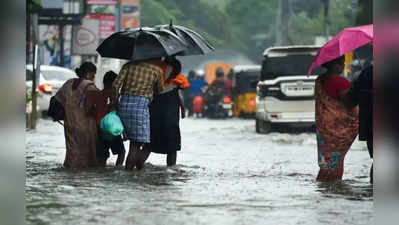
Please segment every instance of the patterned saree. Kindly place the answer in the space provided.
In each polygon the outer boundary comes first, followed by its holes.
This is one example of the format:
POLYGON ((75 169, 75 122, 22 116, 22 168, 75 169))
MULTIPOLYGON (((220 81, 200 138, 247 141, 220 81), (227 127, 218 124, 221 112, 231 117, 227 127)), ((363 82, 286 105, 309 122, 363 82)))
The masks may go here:
POLYGON ((316 120, 316 130, 318 153, 318 162, 320 169, 317 177, 317 181, 328 181, 340 179, 342 178, 344 166, 344 158, 356 137, 358 133, 358 119, 356 115, 355 110, 351 111, 347 110, 343 104, 337 99, 330 97, 327 93, 321 81, 320 75, 316 82, 315 94, 316 104, 315 112, 316 120))

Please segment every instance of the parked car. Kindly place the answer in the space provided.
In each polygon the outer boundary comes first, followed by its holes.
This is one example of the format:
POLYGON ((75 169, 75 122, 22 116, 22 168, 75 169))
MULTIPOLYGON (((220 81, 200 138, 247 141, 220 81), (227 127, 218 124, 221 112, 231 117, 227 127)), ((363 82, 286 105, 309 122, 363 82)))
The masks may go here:
MULTIPOLYGON (((77 76, 72 70, 61 67, 56 66, 40 65, 40 75, 39 82, 37 86, 37 91, 39 92, 38 103, 38 110, 45 116, 47 112, 50 100, 50 99, 64 83, 66 81, 77 76)), ((26 84, 29 88, 32 86, 33 68, 32 64, 28 64, 26 67, 26 84)))
MULTIPOLYGON (((314 126, 315 120, 315 108, 314 93, 316 76, 306 76, 307 72, 320 46, 283 46, 279 47, 272 47, 265 50, 263 54, 264 58, 262 63, 261 76, 257 86, 256 109, 256 133, 269 133, 276 127, 283 125, 293 125, 306 128, 314 126)), ((320 70, 315 70, 313 74, 318 74, 320 70)))

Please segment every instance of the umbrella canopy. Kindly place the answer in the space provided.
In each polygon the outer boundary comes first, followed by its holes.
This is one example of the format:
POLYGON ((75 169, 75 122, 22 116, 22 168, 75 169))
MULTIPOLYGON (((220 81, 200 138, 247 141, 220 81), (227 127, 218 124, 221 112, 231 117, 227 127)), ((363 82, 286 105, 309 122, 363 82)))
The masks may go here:
POLYGON ((168 30, 173 32, 174 33, 187 43, 188 46, 187 49, 177 54, 182 56, 186 55, 203 55, 208 53, 214 50, 215 49, 203 36, 192 30, 186 27, 178 25, 172 25, 172 21, 169 25, 159 25, 155 26, 157 29, 162 30, 168 30))
POLYGON ((372 24, 368 25, 362 26, 357 27, 345 28, 337 35, 331 40, 322 47, 318 52, 307 74, 310 75, 313 69, 324 64, 325 63, 344 55, 356 49, 373 41, 373 25, 372 24))
POLYGON ((123 59, 136 61, 137 60, 143 60, 163 57, 173 55, 187 49, 187 44, 171 31, 144 27, 144 28, 131 29, 114 33, 103 41, 96 50, 103 57, 123 59))

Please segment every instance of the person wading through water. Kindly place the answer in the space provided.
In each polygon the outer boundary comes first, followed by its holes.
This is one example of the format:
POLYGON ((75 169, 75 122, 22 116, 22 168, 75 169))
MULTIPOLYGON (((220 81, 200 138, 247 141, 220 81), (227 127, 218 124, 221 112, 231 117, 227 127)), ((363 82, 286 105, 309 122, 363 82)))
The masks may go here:
POLYGON ((168 166, 172 166, 176 165, 177 151, 181 151, 181 136, 179 122, 180 116, 185 119, 186 110, 182 99, 178 90, 189 88, 189 83, 186 77, 181 72, 181 64, 175 57, 167 57, 164 61, 158 60, 152 63, 159 66, 163 69, 163 82, 164 90, 161 94, 156 96, 150 106, 151 136, 151 143, 146 146, 148 150, 144 161, 148 158, 150 152, 167 155, 166 160, 168 166))
POLYGON ((64 129, 66 144, 66 154, 64 164, 65 167, 73 168, 88 167, 94 167, 99 166, 96 155, 97 128, 94 111, 94 107, 95 97, 99 91, 95 86, 93 80, 94 80, 97 68, 92 62, 85 62, 78 68, 74 70, 79 78, 74 78, 65 82, 55 95, 55 98, 63 105, 65 112, 64 125, 64 129))
POLYGON ((135 166, 138 169, 142 169, 144 162, 143 158, 148 154, 146 149, 142 148, 145 144, 150 142, 150 121, 149 106, 154 94, 156 95, 162 92, 162 68, 152 64, 150 60, 146 60, 144 61, 132 61, 125 64, 122 68, 119 74, 115 80, 112 87, 112 98, 111 103, 118 106, 118 114, 123 124, 125 138, 130 141, 129 153, 126 159, 126 170, 133 170, 135 166))
POLYGON ((342 179, 344 168, 344 159, 358 133, 358 116, 356 108, 348 107, 345 103, 345 97, 352 84, 345 78, 339 75, 344 71, 344 57, 340 57, 322 65, 327 69, 327 72, 318 76, 315 86, 315 107, 316 130, 318 158, 318 162, 320 169, 317 177, 317 181, 332 181, 342 179))

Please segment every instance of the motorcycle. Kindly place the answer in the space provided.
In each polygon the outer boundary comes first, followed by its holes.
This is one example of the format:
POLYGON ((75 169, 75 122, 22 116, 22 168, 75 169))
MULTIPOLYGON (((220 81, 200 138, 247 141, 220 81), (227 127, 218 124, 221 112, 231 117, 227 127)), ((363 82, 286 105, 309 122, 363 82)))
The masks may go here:
POLYGON ((204 115, 205 116, 209 118, 225 118, 232 117, 233 115, 233 104, 232 99, 228 96, 218 95, 214 95, 211 93, 209 93, 205 100, 204 115))

